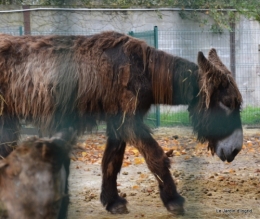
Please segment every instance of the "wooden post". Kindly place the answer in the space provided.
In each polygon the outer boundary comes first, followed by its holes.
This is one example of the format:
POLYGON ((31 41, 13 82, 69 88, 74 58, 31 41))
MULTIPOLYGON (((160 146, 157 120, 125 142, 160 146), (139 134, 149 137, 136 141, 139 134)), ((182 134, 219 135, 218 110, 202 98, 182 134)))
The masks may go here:
POLYGON ((235 21, 231 20, 230 23, 231 30, 230 33, 230 68, 232 69, 230 69, 234 78, 235 80, 236 78, 236 50, 235 45, 236 47, 235 42, 236 37, 235 33, 236 35, 235 21))
MULTIPOLYGON (((30 18, 30 11, 25 11, 23 12, 24 24, 24 35, 30 35, 31 33, 30 18)), ((28 5, 23 5, 22 8, 24 9, 28 9, 31 7, 28 5)))

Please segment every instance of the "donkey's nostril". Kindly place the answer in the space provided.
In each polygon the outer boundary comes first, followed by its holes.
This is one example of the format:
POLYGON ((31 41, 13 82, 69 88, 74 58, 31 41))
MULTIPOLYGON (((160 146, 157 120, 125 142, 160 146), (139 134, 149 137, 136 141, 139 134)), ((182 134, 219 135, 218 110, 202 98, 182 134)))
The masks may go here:
POLYGON ((239 152, 241 150, 235 149, 234 149, 231 154, 230 153, 227 157, 227 161, 229 162, 232 162, 236 156, 239 152))
POLYGON ((240 150, 236 149, 235 148, 232 152, 232 156, 234 157, 238 154, 240 150))

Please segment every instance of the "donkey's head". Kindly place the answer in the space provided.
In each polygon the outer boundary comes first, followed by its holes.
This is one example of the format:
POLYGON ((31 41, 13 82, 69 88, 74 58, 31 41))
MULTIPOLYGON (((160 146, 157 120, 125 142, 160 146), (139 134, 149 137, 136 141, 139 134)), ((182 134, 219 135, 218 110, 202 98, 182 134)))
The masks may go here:
POLYGON ((58 133, 53 137, 49 139, 33 137, 22 142, 6 159, 0 160, 0 201, 3 202, 10 218, 19 218, 23 219, 30 218, 57 218, 60 210, 61 210, 61 204, 66 198, 66 186, 68 174, 65 167, 67 162, 69 162, 69 154, 71 147, 75 140, 75 135, 73 130, 67 130, 69 131, 58 133))
POLYGON ((220 158, 223 161, 227 160, 229 162, 233 161, 235 157, 242 148, 243 140, 243 135, 240 114, 240 109, 242 101, 242 97, 239 91, 235 81, 231 73, 220 60, 215 49, 211 49, 207 60, 201 51, 198 55, 199 77, 199 92, 193 103, 189 107, 190 115, 195 133, 198 135, 198 139, 202 142, 208 140, 208 148, 211 150, 212 154, 216 153, 220 158))

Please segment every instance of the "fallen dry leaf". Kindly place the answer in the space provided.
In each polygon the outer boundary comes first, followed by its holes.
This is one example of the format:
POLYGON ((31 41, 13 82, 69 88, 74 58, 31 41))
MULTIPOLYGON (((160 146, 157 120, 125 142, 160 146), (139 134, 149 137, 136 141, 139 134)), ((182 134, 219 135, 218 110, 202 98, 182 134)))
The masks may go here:
POLYGON ((81 153, 82 157, 84 157, 88 154, 85 152, 83 152, 81 153))
POLYGON ((140 157, 142 158, 136 157, 134 159, 134 164, 143 164, 144 162, 144 158, 140 157))
POLYGON ((137 185, 135 185, 131 188, 135 189, 139 189, 139 186, 137 185))
POLYGON ((232 173, 237 172, 233 169, 230 169, 229 172, 230 173, 232 173))
POLYGON ((180 156, 182 154, 178 151, 177 151, 175 152, 174 153, 175 156, 180 156))
POLYGON ((185 156, 184 159, 187 160, 191 158, 190 156, 185 156))
POLYGON ((148 175, 146 174, 140 174, 139 178, 143 179, 148 177, 148 175))
POLYGON ((165 153, 167 156, 168 157, 173 157, 173 149, 170 150, 165 153))

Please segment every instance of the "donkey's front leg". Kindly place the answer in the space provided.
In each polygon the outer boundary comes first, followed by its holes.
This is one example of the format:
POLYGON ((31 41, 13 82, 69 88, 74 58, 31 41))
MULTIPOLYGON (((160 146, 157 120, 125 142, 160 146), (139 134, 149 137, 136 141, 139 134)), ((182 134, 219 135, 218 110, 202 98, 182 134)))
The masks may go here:
POLYGON ((105 151, 103 156, 102 163, 102 189, 100 198, 103 205, 106 206, 106 210, 114 214, 118 214, 129 213, 126 207, 127 201, 123 198, 118 195, 117 186, 117 176, 120 171, 122 165, 126 144, 125 142, 114 137, 109 136, 107 142, 105 151))
POLYGON ((139 139, 136 146, 137 148, 144 157, 149 169, 155 176, 159 184, 160 196, 167 210, 174 214, 184 214, 184 210, 183 205, 185 201, 183 197, 178 194, 175 184, 169 170, 170 166, 170 160, 166 155, 163 150, 148 132, 143 132, 141 136, 139 131, 139 139))

